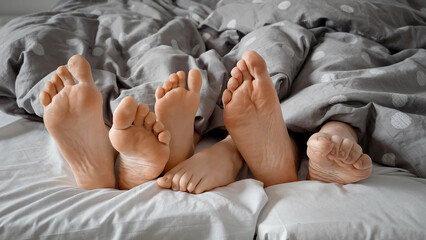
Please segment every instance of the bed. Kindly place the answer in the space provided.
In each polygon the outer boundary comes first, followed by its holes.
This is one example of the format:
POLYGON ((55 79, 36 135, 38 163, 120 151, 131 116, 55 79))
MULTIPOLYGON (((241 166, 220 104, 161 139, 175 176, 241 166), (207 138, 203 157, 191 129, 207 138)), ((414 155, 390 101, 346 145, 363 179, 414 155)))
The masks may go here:
POLYGON ((291 1, 237 0, 215 1, 60 1, 49 10, 12 19, 0 31, 0 239, 426 239, 426 234, 426 30, 426 3, 422 1, 291 1), (197 145, 197 150, 210 146, 219 140, 211 132, 223 130, 221 95, 232 68, 246 50, 255 50, 264 57, 281 102, 284 118, 290 131, 302 142, 328 120, 346 121, 355 127, 362 146, 374 161, 372 176, 358 183, 345 185, 306 180, 308 161, 305 153, 302 157, 298 181, 264 188, 262 183, 251 178, 246 166, 242 169, 236 182, 199 195, 160 189, 153 180, 128 191, 113 189, 84 190, 77 188, 72 172, 42 123, 43 109, 38 100, 38 94, 58 66, 65 63, 70 56, 81 53, 92 64, 94 80, 104 97, 104 121, 111 125, 112 113, 122 98, 130 95, 152 107, 155 101, 154 91, 173 71, 197 68, 203 75, 202 99, 194 127, 200 134, 210 134, 197 145))

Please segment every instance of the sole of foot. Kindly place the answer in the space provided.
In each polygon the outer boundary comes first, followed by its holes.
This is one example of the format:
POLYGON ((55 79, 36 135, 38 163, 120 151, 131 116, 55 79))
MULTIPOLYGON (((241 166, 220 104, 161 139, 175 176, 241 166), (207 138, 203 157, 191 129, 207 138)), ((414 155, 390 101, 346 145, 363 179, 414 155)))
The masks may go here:
POLYGON ((76 180, 79 187, 84 189, 111 188, 115 187, 114 164, 114 150, 108 138, 108 131, 103 119, 102 96, 96 86, 92 77, 90 65, 82 56, 76 55, 69 59, 68 64, 69 70, 64 66, 60 66, 52 76, 50 81, 45 84, 44 89, 40 94, 39 98, 41 103, 44 107, 44 113, 43 117, 46 128, 55 141, 62 155, 71 167, 76 180), (78 82, 77 84, 74 82, 73 75, 78 82))
POLYGON ((165 167, 165 171, 168 171, 181 162, 189 158, 194 153, 194 123, 200 100, 200 91, 202 83, 202 78, 200 72, 197 70, 191 70, 188 74, 188 89, 186 89, 185 73, 181 71, 171 74, 168 80, 164 83, 162 87, 158 87, 155 94, 156 98, 155 111, 158 120, 162 122, 171 135, 170 148, 170 157, 165 167))
POLYGON ((144 104, 138 104, 136 100, 132 97, 126 97, 120 103, 114 112, 113 119, 113 124, 109 133, 110 139, 113 146, 119 153, 119 176, 118 180, 120 189, 130 189, 155 178, 161 174, 169 158, 169 150, 170 134, 161 122, 156 121, 156 116, 153 112, 149 112, 148 106, 144 104))
POLYGON ((297 161, 297 146, 288 133, 283 117, 279 100, 277 94, 267 70, 266 63, 260 55, 253 51, 249 51, 244 54, 242 58, 231 72, 231 77, 228 82, 227 89, 224 91, 222 99, 224 106, 224 111, 223 116, 225 125, 228 131, 253 174, 255 178, 263 182, 267 186, 288 182, 297 181, 296 163, 297 161))

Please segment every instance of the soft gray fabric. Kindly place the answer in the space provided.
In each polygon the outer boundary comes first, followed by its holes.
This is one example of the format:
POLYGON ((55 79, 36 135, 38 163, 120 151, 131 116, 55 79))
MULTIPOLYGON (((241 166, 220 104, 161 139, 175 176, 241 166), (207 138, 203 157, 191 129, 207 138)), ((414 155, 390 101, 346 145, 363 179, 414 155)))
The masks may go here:
POLYGON ((196 130, 201 133, 223 126, 222 115, 221 94, 229 77, 229 72, 245 51, 255 50, 264 57, 282 104, 285 120, 290 130, 303 133, 316 131, 327 120, 343 120, 355 127, 365 150, 377 163, 405 168, 422 177, 426 177, 425 147, 426 139, 426 2, 420 0, 407 2, 383 0, 369 1, 306 0, 300 1, 268 1, 264 0, 242 1, 162 1, 63 1, 50 11, 16 19, 0 30, 0 97, 16 98, 18 106, 41 117, 43 110, 37 99, 39 92, 56 68, 74 54, 80 54, 87 58, 93 67, 93 75, 105 98, 105 121, 110 124, 113 110, 124 96, 132 95, 152 108, 155 101, 154 90, 164 82, 172 72, 196 68, 202 72, 203 82, 200 105, 195 124, 196 130))

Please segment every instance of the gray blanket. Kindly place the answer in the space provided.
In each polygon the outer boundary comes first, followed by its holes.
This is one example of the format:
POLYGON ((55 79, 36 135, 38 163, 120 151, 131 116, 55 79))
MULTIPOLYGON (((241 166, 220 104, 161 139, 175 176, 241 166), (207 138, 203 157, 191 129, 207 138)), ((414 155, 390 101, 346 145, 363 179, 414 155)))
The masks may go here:
POLYGON ((154 108, 154 90, 166 80, 170 73, 180 70, 200 69, 203 79, 200 108, 197 113, 195 129, 202 134, 217 128, 223 128, 221 94, 226 86, 230 71, 246 50, 254 50, 264 57, 280 99, 285 120, 290 130, 301 133, 312 133, 328 120, 344 121, 355 127, 364 148, 374 161, 385 165, 406 168, 419 176, 426 177, 426 4, 423 0, 405 1, 401 0, 341 1, 294 0, 282 1, 253 0, 193 1, 188 0, 134 1, 62 1, 49 11, 15 19, 0 30, 0 99, 15 99, 18 106, 29 114, 43 115, 43 109, 38 100, 38 95, 44 84, 59 65, 64 65, 73 54, 81 54, 91 63, 95 80, 104 97, 105 122, 111 124, 112 112, 123 97, 130 95, 154 108))

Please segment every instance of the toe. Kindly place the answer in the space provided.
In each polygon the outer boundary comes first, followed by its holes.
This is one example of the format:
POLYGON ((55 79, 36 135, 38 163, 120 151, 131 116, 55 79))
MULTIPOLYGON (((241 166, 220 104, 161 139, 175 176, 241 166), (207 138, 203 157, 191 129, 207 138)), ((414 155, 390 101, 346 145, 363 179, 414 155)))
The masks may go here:
POLYGON ((207 179, 201 179, 200 181, 194 190, 193 193, 198 194, 200 194, 211 189, 212 188, 208 185, 210 185, 207 179))
POLYGON ((232 97, 232 92, 230 90, 226 89, 225 89, 222 95, 222 101, 225 108, 227 104, 231 101, 232 97))
POLYGON ((339 136, 335 135, 331 136, 331 138, 332 141, 334 146, 330 153, 329 153, 328 157, 334 160, 338 158, 338 153, 339 155, 340 150, 343 140, 343 138, 339 136))
POLYGON ((47 92, 43 91, 41 91, 39 97, 39 99, 42 105, 45 107, 50 104, 52 100, 50 96, 47 92))
POLYGON ((155 94, 156 100, 158 100, 162 98, 165 94, 165 89, 162 87, 157 87, 155 94))
POLYGON ((321 155, 319 156, 321 157, 325 157, 332 151, 334 146, 329 135, 321 133, 314 133, 309 139, 307 143, 308 148, 311 152, 312 153, 321 155))
POLYGON ((200 177, 193 175, 189 182, 187 186, 187 192, 192 193, 194 192, 201 179, 200 177))
POLYGON ((372 162, 370 157, 366 154, 362 154, 362 156, 352 165, 356 168, 360 170, 372 169, 372 162))
POLYGON ((157 179, 157 184, 161 187, 171 189, 172 185, 172 182, 175 174, 181 170, 181 169, 178 165, 170 170, 164 174, 164 176, 157 179))
POLYGON ((202 79, 201 74, 198 70, 193 69, 189 71, 188 76, 188 90, 191 91, 198 93, 200 92, 201 87, 202 83, 202 79))
POLYGON ((144 126, 148 129, 152 129, 152 127, 156 120, 156 117, 154 113, 153 112, 149 112, 146 116, 144 122, 144 126))
POLYGON ((159 133, 164 131, 165 127, 163 126, 165 125, 160 122, 155 122, 153 126, 153 130, 154 134, 156 134, 157 137, 159 133))
POLYGON ((233 77, 231 77, 228 82, 227 85, 227 89, 228 89, 232 92, 233 92, 238 88, 239 84, 237 79, 233 77))
POLYGON ((113 116, 113 124, 112 128, 120 130, 122 130, 126 129, 131 126, 135 118, 135 116, 137 111, 138 105, 137 100, 132 97, 128 96, 123 99, 115 110, 113 116))
POLYGON ((169 76, 169 80, 171 84, 172 87, 170 88, 173 89, 178 87, 179 78, 177 74, 175 73, 174 73, 169 76))
POLYGON ((52 99, 57 93, 57 91, 53 83, 49 81, 50 82, 46 82, 44 86, 44 91, 48 93, 51 97, 52 99))
POLYGON ((178 77, 178 87, 183 87, 184 89, 186 85, 185 78, 185 72, 181 71, 180 71, 177 73, 178 77))
POLYGON ((243 79, 243 77, 241 71, 236 67, 234 67, 231 71, 231 76, 238 80, 239 86, 242 83, 243 79))
POLYGON ((172 181, 172 190, 177 191, 181 191, 180 188, 180 181, 182 177, 185 173, 185 170, 181 169, 181 170, 174 174, 172 181))
POLYGON ((56 71, 56 73, 60 78, 65 86, 70 85, 74 85, 75 83, 71 74, 65 66, 60 66, 56 71))
POLYGON ((237 68, 241 71, 242 75, 243 82, 245 80, 251 80, 253 79, 252 76, 249 72, 246 64, 244 60, 239 60, 237 63, 237 68))
POLYGON ((166 130, 161 132, 158 135, 158 140, 162 143, 166 144, 167 145, 169 144, 171 139, 171 135, 169 131, 166 130))
POLYGON ((70 58, 68 62, 68 66, 70 69, 70 71, 75 78, 80 82, 94 83, 92 76, 91 69, 90 65, 86 59, 80 55, 75 55, 70 58))
POLYGON ((158 177, 157 181, 156 181, 159 186, 163 188, 170 189, 172 184, 172 178, 171 178, 168 176, 164 176, 159 178, 158 177))
POLYGON ((180 191, 187 191, 188 184, 192 177, 192 174, 188 172, 184 172, 186 173, 181 177, 179 184, 180 188, 180 191))
POLYGON ((136 116, 134 120, 134 125, 137 126, 142 126, 144 124, 144 120, 147 115, 149 112, 149 107, 145 104, 140 104, 137 109, 136 116))
POLYGON ((167 81, 165 81, 163 85, 163 89, 165 90, 165 94, 166 93, 172 89, 173 85, 168 79, 167 81))
POLYGON ((251 75, 255 77, 257 79, 269 79, 269 73, 268 73, 266 64, 264 60, 257 52, 253 51, 248 51, 243 54, 242 60, 243 59, 247 69, 251 75))
POLYGON ((54 84, 57 91, 58 92, 59 92, 64 88, 64 84, 60 77, 55 73, 54 73, 51 78, 51 82, 54 84))
POLYGON ((344 138, 342 142, 339 150, 337 158, 346 164, 351 164, 357 159, 351 159, 349 156, 349 155, 354 144, 355 143, 351 140, 347 138, 344 138))
POLYGON ((356 144, 354 144, 349 154, 348 158, 349 160, 347 161, 351 163, 348 164, 354 164, 354 162, 358 160, 361 156, 363 153, 363 151, 360 145, 356 144))

